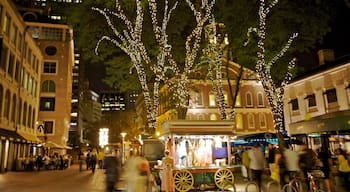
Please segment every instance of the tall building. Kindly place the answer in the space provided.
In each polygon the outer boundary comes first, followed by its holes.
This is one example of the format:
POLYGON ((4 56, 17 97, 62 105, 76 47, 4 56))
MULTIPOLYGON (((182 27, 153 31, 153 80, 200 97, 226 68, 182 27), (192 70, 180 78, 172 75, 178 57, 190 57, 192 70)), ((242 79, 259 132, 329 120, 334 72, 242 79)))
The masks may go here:
POLYGON ((37 153, 37 145, 40 141, 37 136, 39 132, 37 124, 38 120, 40 90, 42 80, 41 75, 43 69, 44 55, 36 40, 32 37, 27 24, 23 20, 12 1, 8 0, 4 0, 0 2, 0 96, 0 172, 4 172, 22 168, 19 161, 23 158, 37 153))

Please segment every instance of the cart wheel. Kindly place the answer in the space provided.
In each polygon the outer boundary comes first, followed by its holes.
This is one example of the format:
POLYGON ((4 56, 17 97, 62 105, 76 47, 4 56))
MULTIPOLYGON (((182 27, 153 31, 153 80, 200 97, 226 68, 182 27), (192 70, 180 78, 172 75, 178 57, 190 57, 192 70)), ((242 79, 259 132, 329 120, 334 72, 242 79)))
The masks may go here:
POLYGON ((216 185, 219 189, 228 189, 234 182, 234 178, 233 174, 230 169, 224 168, 226 169, 220 169, 215 172, 214 177, 214 181, 216 185))
POLYGON ((176 171, 174 175, 174 181, 175 189, 180 192, 186 192, 190 190, 193 186, 194 182, 194 178, 190 171, 184 170, 180 170, 182 171, 176 171))

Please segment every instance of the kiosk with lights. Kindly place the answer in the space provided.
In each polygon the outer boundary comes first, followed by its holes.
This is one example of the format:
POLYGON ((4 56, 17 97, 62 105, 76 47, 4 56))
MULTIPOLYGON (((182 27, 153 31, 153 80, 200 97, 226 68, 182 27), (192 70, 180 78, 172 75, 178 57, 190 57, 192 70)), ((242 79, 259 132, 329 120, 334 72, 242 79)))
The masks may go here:
POLYGON ((224 121, 186 120, 173 120, 171 121, 167 121, 162 124, 162 133, 160 138, 165 144, 165 150, 169 151, 174 160, 174 165, 173 174, 175 189, 181 192, 185 192, 197 187, 201 188, 206 186, 211 187, 210 184, 215 182, 215 187, 222 189, 229 183, 233 183, 234 181, 233 170, 234 172, 234 166, 230 164, 231 155, 230 142, 234 134, 232 131, 234 127, 233 121, 224 121))

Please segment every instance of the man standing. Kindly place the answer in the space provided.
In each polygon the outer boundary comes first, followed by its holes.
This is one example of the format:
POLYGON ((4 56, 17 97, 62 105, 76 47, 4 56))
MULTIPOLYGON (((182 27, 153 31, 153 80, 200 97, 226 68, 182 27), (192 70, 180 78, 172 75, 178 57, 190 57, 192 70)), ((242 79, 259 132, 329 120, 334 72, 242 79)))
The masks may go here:
POLYGON ((252 180, 258 183, 259 191, 261 191, 262 185, 262 175, 265 163, 265 159, 264 154, 260 149, 260 144, 256 144, 250 151, 249 149, 248 155, 250 160, 250 164, 249 167, 251 171, 252 180))

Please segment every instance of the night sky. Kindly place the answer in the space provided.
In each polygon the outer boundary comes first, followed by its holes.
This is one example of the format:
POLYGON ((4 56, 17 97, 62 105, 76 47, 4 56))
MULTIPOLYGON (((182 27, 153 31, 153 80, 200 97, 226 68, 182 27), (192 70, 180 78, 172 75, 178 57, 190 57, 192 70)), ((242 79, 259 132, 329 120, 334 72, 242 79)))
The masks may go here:
MULTIPOLYGON (((331 25, 333 30, 325 36, 322 44, 318 44, 315 49, 310 50, 309 52, 300 54, 298 58, 298 65, 303 66, 305 70, 309 70, 318 65, 318 60, 317 51, 320 49, 333 49, 335 54, 335 59, 340 58, 350 54, 350 7, 347 7, 345 3, 343 7, 339 7, 336 17, 335 21, 331 25)), ((103 64, 90 64, 86 66, 87 70, 87 76, 90 82, 90 88, 98 93, 100 90, 111 89, 109 86, 102 82, 102 80, 105 76, 105 69, 103 64)), ((348 6, 350 6, 350 0, 344 0, 344 1, 349 1, 348 6)))

